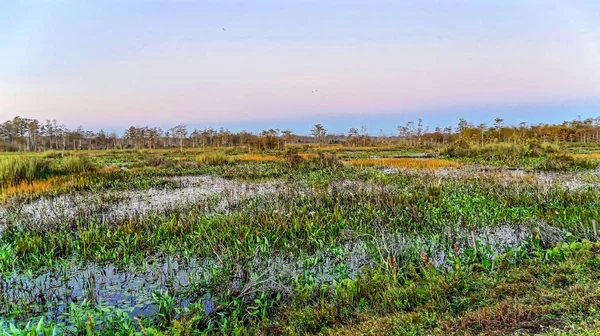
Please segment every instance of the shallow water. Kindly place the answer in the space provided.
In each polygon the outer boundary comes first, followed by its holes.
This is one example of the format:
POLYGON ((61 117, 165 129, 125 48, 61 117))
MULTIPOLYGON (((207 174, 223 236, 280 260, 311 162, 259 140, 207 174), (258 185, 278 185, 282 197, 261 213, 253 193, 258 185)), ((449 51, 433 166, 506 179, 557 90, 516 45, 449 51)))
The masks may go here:
POLYGON ((600 169, 588 171, 572 172, 556 172, 534 171, 529 172, 521 169, 517 169, 511 170, 498 167, 492 167, 476 165, 467 165, 460 168, 444 168, 436 169, 432 171, 419 169, 405 168, 381 167, 380 169, 383 173, 393 175, 403 172, 421 174, 432 174, 437 177, 442 178, 481 178, 494 179, 500 183, 507 185, 514 182, 525 181, 546 187, 558 186, 570 190, 574 190, 589 187, 600 187, 600 183, 594 181, 600 181, 600 169))
MULTIPOLYGON (((91 305, 103 307, 117 307, 124 310, 129 310, 130 316, 148 316, 156 312, 157 307, 151 293, 169 293, 178 299, 177 306, 186 307, 190 301, 202 301, 207 309, 214 304, 211 293, 201 285, 210 282, 212 273, 223 267, 217 260, 211 259, 200 260, 193 258, 163 257, 140 265, 118 266, 113 264, 83 263, 76 262, 38 274, 14 274, 0 280, 0 316, 9 312, 11 303, 28 308, 27 317, 45 316, 60 323, 68 311, 70 303, 81 303, 85 300, 91 305)), ((300 275, 307 276, 319 283, 331 283, 334 279, 342 277, 356 277, 362 267, 372 262, 363 243, 345 245, 334 255, 329 252, 321 252, 301 257, 289 256, 256 257, 244 265, 236 265, 235 269, 243 267, 247 278, 234 280, 229 286, 237 291, 252 283, 261 283, 261 291, 280 291, 293 285, 294 279, 300 275)))
MULTIPOLYGON (((70 304, 86 301, 95 305, 128 309, 132 316, 149 316, 157 311, 152 292, 170 292, 176 297, 178 306, 183 307, 194 301, 202 302, 206 312, 211 313, 215 308, 213 296, 221 293, 209 293, 203 284, 211 280, 211 273, 223 267, 219 260, 156 256, 141 265, 120 266, 108 264, 71 262, 62 267, 35 274, 19 273, 0 280, 0 316, 6 314, 13 304, 29 308, 28 312, 20 318, 44 316, 61 322, 70 304)), ((180 187, 134 191, 70 194, 40 199, 24 204, 20 211, 18 222, 22 225, 49 226, 77 220, 112 222, 134 217, 142 218, 152 212, 167 212, 216 198, 212 210, 223 210, 245 199, 278 192, 283 186, 282 182, 250 183, 207 176, 169 177, 180 187)), ((425 251, 436 267, 446 267, 446 257, 453 253, 454 242, 458 242, 461 250, 469 247, 472 243, 470 231, 448 231, 433 235, 412 237, 399 233, 383 231, 371 238, 369 244, 377 249, 373 256, 368 250, 364 237, 350 232, 342 245, 309 255, 258 256, 237 266, 247 274, 247 279, 233 281, 229 286, 239 291, 251 283, 260 283, 262 292, 284 292, 293 290, 294 280, 300 277, 319 283, 330 283, 336 279, 355 278, 364 266, 374 264, 377 257, 392 257, 402 260, 410 253, 419 255, 425 251)), ((497 254, 520 244, 535 231, 532 227, 524 225, 503 225, 479 229, 474 234, 479 245, 488 247, 483 253, 497 254)), ((329 192, 342 192, 359 189, 386 193, 391 186, 361 181, 346 180, 330 184, 329 192)), ((7 219, 7 209, 0 209, 0 222, 7 219)), ((297 186, 295 192, 310 192, 310 188, 297 186)))
MULTIPOLYGON (((30 310, 29 314, 33 316, 44 315, 60 321, 60 316, 66 312, 70 303, 80 303, 86 300, 90 304, 110 307, 131 308, 131 316, 149 315, 156 310, 152 298, 152 293, 185 289, 191 282, 205 277, 207 265, 201 265, 196 259, 178 260, 174 258, 166 258, 155 263, 125 268, 116 266, 112 264, 82 263, 71 264, 62 268, 57 268, 39 275, 15 274, 0 281, 3 302, 8 302, 26 304, 30 310)), ((3 305, 2 314, 7 307, 3 305)))
POLYGON ((51 227, 57 224, 71 223, 78 220, 93 221, 104 223, 116 222, 132 218, 142 218, 151 212, 165 212, 208 200, 212 197, 221 197, 220 202, 213 205, 213 210, 222 210, 246 198, 274 192, 277 188, 276 182, 262 183, 251 183, 210 176, 184 176, 166 178, 179 184, 179 188, 170 188, 139 190, 90 192, 59 195, 55 197, 45 197, 10 208, 0 207, 0 225, 10 220, 25 225, 29 228, 44 227, 51 227))

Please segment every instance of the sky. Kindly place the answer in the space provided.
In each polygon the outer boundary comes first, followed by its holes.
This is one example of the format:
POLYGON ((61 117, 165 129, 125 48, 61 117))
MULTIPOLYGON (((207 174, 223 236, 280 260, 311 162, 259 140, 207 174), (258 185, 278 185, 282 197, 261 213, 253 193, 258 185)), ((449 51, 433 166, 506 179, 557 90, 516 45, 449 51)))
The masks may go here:
POLYGON ((265 128, 289 128, 298 133, 307 133, 311 125, 322 122, 332 132, 342 132, 365 123, 371 133, 392 133, 399 124, 421 117, 426 125, 455 125, 459 118, 492 124, 494 117, 503 117, 507 123, 529 122, 536 123, 600 116, 600 1, 575 0, 453 0, 380 1, 376 0, 257 0, 253 1, 211 0, 101 0, 9 0, 0 2, 0 122, 18 115, 42 120, 55 119, 72 127, 80 124, 89 129, 121 130, 131 125, 171 126, 186 122, 190 127, 223 126, 236 130, 258 131, 265 128))

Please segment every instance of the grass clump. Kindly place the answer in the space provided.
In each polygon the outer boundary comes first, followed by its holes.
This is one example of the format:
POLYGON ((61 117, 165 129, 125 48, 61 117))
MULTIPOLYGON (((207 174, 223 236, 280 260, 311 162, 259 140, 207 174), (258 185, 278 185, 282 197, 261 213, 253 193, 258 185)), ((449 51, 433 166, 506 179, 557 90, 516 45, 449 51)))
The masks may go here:
POLYGON ((85 156, 69 156, 63 160, 61 167, 63 171, 76 174, 80 173, 84 173, 92 171, 96 168, 95 167, 89 158, 85 156))
POLYGON ((199 155, 196 157, 196 161, 201 164, 205 165, 216 166, 226 164, 233 162, 232 158, 224 153, 220 152, 211 152, 213 153, 208 153, 199 155))
POLYGON ((46 177, 50 172, 49 166, 46 160, 36 157, 11 157, 0 160, 0 183, 4 186, 16 185, 24 181, 31 183, 34 180, 46 177))

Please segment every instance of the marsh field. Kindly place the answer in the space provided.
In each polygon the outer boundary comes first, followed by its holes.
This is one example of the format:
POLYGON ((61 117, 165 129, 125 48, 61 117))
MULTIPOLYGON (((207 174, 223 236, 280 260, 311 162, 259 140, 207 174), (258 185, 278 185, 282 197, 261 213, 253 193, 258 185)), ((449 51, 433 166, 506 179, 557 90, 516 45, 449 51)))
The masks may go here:
POLYGON ((285 150, 253 151, 237 148, 206 149, 120 150, 0 154, 0 333, 10 335, 170 335, 232 334, 236 335, 371 334, 421 335, 532 334, 564 335, 600 333, 600 245, 596 223, 600 221, 600 146, 580 144, 560 147, 549 144, 493 144, 465 153, 463 148, 427 149, 395 147, 289 146, 285 150))

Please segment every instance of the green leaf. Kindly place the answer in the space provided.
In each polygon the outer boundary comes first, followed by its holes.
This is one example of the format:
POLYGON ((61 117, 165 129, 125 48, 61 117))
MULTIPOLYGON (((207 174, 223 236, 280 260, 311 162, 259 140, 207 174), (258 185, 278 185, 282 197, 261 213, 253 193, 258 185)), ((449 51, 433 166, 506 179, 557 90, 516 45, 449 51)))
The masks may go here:
POLYGON ((11 332, 13 335, 17 335, 21 333, 21 332, 15 325, 11 323, 9 326, 9 328, 11 332))
POLYGON ((37 325, 36 329, 37 333, 39 333, 43 330, 44 326, 44 317, 41 317, 37 325))

